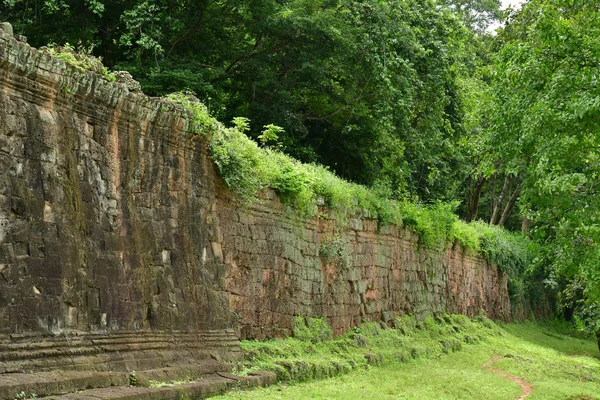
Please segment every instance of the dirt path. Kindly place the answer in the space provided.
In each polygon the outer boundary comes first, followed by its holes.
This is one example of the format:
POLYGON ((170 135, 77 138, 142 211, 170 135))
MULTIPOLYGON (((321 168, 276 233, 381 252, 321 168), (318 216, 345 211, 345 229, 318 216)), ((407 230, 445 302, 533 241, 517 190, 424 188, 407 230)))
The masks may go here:
POLYGON ((486 368, 493 372, 506 378, 520 385, 522 389, 522 395, 516 400, 522 400, 529 396, 532 392, 532 386, 527 382, 516 377, 494 368, 492 366, 493 363, 498 360, 505 357, 497 355, 493 357, 484 364, 484 368, 486 368))

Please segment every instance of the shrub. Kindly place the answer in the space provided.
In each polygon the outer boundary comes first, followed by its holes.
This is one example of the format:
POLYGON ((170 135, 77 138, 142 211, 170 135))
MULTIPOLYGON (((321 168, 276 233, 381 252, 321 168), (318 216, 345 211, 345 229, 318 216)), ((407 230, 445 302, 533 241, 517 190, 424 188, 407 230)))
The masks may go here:
POLYGON ((64 60, 66 64, 70 65, 81 71, 91 71, 101 75, 110 82, 114 82, 116 78, 114 74, 110 72, 103 64, 101 58, 92 55, 92 48, 86 49, 82 47, 76 48, 68 43, 63 46, 59 46, 55 44, 50 44, 47 46, 40 49, 41 52, 45 52, 57 58, 64 60))
POLYGON ((298 161, 280 152, 272 150, 268 150, 263 153, 264 159, 268 167, 269 173, 267 185, 273 189, 284 203, 292 206, 303 214, 312 215, 316 214, 316 194, 313 188, 315 178, 311 171, 298 161))
POLYGON ((191 131, 204 135, 208 135, 218 130, 218 125, 217 120, 210 115, 207 108, 193 93, 186 91, 170 93, 165 99, 177 105, 179 105, 186 109, 190 114, 190 119, 192 124, 191 131))
POLYGON ((459 219, 453 212, 455 205, 451 204, 438 203, 428 207, 415 203, 406 202, 402 204, 402 213, 404 224, 412 228, 420 237, 422 243, 429 246, 438 245, 443 245, 448 242, 452 242, 454 238, 452 235, 454 225, 459 219))
POLYGON ((295 338, 302 341, 314 343, 323 342, 332 340, 333 335, 331 327, 328 324, 323 318, 313 318, 307 317, 306 319, 302 316, 296 316, 295 320, 294 335, 295 338))
POLYGON ((268 182, 264 177, 268 176, 265 159, 257 144, 249 139, 237 128, 232 128, 226 129, 222 128, 217 130, 212 136, 210 140, 210 147, 211 155, 227 185, 245 201, 250 201, 254 199, 258 191, 264 188, 268 182))

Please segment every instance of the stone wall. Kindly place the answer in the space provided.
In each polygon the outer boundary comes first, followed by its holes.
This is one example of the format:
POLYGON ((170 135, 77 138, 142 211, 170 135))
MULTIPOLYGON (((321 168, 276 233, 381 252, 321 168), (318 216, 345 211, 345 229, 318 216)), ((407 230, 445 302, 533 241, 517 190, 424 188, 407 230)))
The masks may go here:
POLYGON ((343 222, 325 217, 330 214, 324 208, 318 217, 310 220, 300 219, 283 206, 273 193, 267 193, 262 202, 249 207, 235 207, 226 189, 220 188, 218 192, 217 212, 223 237, 217 253, 228 267, 225 283, 231 305, 241 329, 241 337, 254 338, 289 335, 294 323, 294 316, 326 316, 337 335, 365 321, 389 321, 397 316, 411 314, 419 318, 444 312, 474 315, 482 310, 491 318, 507 320, 511 315, 507 288, 507 276, 477 255, 471 255, 459 246, 449 249, 423 249, 418 246, 418 237, 408 230, 392 226, 378 227, 376 221, 368 218, 351 218, 343 222))
POLYGON ((326 217, 326 210, 313 219, 303 219, 286 209, 271 192, 265 192, 263 201, 249 206, 239 204, 225 186, 208 154, 205 140, 190 138, 188 114, 169 103, 127 91, 127 86, 108 82, 102 76, 76 70, 12 37, 10 25, 0 25, 0 334, 66 335, 72 333, 113 335, 134 332, 222 332, 225 339, 234 327, 241 336, 259 338, 290 333, 295 315, 326 316, 338 334, 367 319, 389 319, 406 312, 420 316, 446 311, 473 314, 482 309, 492 318, 508 318, 509 306, 505 276, 478 256, 469 256, 461 249, 420 250, 415 235, 397 227, 380 227, 370 218, 352 218, 343 223, 326 217))

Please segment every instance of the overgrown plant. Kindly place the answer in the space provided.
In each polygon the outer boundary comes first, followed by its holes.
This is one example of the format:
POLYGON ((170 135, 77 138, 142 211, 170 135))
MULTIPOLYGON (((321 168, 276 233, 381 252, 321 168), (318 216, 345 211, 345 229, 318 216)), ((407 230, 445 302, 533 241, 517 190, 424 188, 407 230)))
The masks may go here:
MULTIPOLYGON (((521 236, 507 232, 503 229, 479 222, 467 224, 459 220, 454 211, 458 204, 438 202, 432 205, 423 205, 416 202, 392 200, 385 188, 370 188, 343 180, 321 165, 301 163, 275 148, 261 147, 244 133, 251 127, 247 118, 234 118, 232 127, 225 127, 211 117, 206 107, 190 93, 181 92, 169 95, 166 99, 187 109, 192 119, 192 130, 195 134, 208 136, 210 153, 228 187, 245 202, 255 201, 260 191, 266 188, 272 188, 282 201, 301 215, 314 216, 318 214, 318 205, 323 204, 343 218, 351 215, 368 217, 377 220, 380 227, 391 224, 406 227, 419 234, 419 244, 428 247, 445 247, 458 242, 465 248, 480 252, 493 264, 510 273, 522 271, 529 259, 528 240, 521 236)), ((267 124, 260 139, 263 145, 276 140, 281 128, 267 124)), ((321 256, 341 257, 332 248, 329 253, 321 256)), ((327 245, 322 250, 327 253, 327 245)))
POLYGON ((37 394, 34 393, 28 394, 23 391, 21 391, 21 392, 15 395, 14 400, 36 399, 37 399, 37 394))
POLYGON ((62 60, 67 64, 76 68, 81 71, 90 71, 102 75, 108 82, 114 82, 116 79, 115 75, 108 70, 108 68, 104 66, 100 57, 96 57, 92 55, 92 48, 87 48, 80 47, 76 48, 68 43, 63 46, 59 46, 55 44, 50 44, 40 50, 62 60))
POLYGON ((130 375, 129 376, 129 380, 130 386, 137 386, 137 377, 135 371, 132 371, 130 375))
POLYGON ((344 238, 340 236, 335 236, 334 238, 321 244, 319 251, 319 254, 326 264, 334 263, 341 268, 348 268, 352 262, 350 249, 348 241, 344 238))
POLYGON ((294 338, 301 341, 315 343, 332 340, 333 335, 332 330, 326 320, 319 318, 296 316, 294 330, 294 338))
POLYGON ((235 128, 220 127, 210 136, 210 153, 227 185, 243 200, 248 202, 254 200, 260 190, 268 186, 268 178, 269 172, 264 155, 259 146, 244 135, 244 124, 239 121, 235 128))
POLYGON ((165 98, 167 100, 186 109, 190 113, 192 126, 190 130, 198 134, 206 135, 216 130, 217 120, 210 115, 207 107, 191 92, 185 91, 168 94, 165 98))

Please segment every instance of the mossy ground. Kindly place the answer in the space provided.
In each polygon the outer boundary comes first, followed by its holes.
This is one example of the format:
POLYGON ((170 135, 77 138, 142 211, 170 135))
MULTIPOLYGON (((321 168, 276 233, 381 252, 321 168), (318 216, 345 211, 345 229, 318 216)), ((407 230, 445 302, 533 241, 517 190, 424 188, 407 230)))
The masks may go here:
POLYGON ((462 316, 447 316, 417 323, 411 318, 398 319, 394 328, 383 329, 372 323, 333 341, 317 342, 288 339, 263 342, 244 342, 248 369, 269 369, 278 373, 280 383, 272 387, 250 391, 236 391, 223 396, 218 399, 500 399, 515 399, 521 395, 521 388, 515 383, 486 369, 482 366, 495 355, 506 356, 495 362, 493 367, 531 383, 534 392, 527 399, 600 399, 600 360, 595 340, 578 336, 567 328, 548 323, 496 324, 485 318, 468 319, 462 316))

